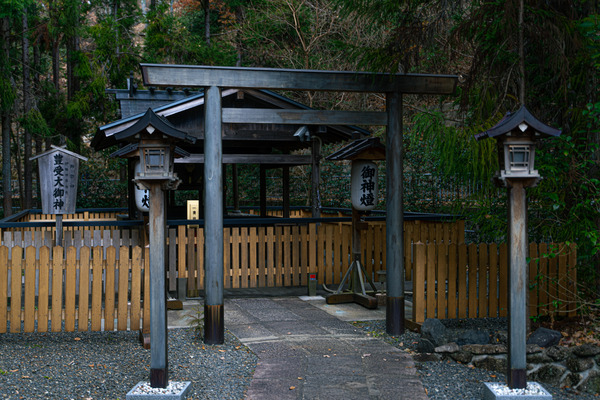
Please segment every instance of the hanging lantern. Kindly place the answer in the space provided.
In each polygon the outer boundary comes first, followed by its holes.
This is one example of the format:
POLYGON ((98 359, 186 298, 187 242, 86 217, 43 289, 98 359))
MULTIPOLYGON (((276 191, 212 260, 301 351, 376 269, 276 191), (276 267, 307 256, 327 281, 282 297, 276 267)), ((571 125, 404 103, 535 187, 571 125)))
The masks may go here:
MULTIPOLYGON (((135 191, 135 200, 136 206, 139 211, 145 212, 149 212, 149 205, 150 191, 141 187, 138 183, 134 183, 135 191)), ((137 161, 134 166, 135 176, 139 175, 141 171, 141 162, 137 161)))
POLYGON ((377 206, 378 182, 378 169, 376 164, 372 161, 360 160, 354 160, 352 164, 351 191, 351 199, 353 207, 358 210, 363 211, 373 210, 377 206))

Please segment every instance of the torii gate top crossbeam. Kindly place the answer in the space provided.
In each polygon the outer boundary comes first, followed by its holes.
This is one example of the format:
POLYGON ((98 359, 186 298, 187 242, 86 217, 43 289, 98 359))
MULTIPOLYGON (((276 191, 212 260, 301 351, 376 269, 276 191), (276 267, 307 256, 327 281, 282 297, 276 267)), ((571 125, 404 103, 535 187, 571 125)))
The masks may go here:
POLYGON ((144 86, 164 86, 241 88, 334 91, 367 92, 395 92, 409 94, 434 94, 441 95, 454 93, 458 78, 454 75, 414 74, 385 74, 379 73, 280 69, 233 67, 224 67, 181 65, 141 64, 144 86))

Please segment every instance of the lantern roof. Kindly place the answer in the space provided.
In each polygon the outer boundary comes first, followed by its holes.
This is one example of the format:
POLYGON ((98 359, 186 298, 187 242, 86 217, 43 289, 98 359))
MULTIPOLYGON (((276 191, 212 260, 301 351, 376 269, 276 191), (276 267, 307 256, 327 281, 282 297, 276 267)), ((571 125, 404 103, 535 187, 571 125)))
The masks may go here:
POLYGON ((79 159, 83 161, 87 161, 89 159, 88 158, 68 150, 66 150, 65 146, 59 146, 51 145, 51 149, 45 152, 36 155, 30 158, 30 161, 55 153, 59 152, 62 153, 66 154, 79 159))
POLYGON ((560 136, 561 130, 549 126, 543 123, 533 116, 524 105, 520 109, 514 112, 509 112, 494 126, 488 130, 475 135, 475 140, 481 140, 487 138, 494 138, 503 135, 505 135, 514 130, 519 129, 523 131, 529 128, 533 129, 536 137, 543 136, 560 136))
POLYGON ((335 161, 344 160, 357 160, 361 159, 366 160, 384 160, 386 152, 385 146, 380 141, 379 137, 369 137, 369 138, 354 140, 339 150, 326 157, 327 160, 335 161))
POLYGON ((135 138, 135 136, 145 131, 152 135, 158 133, 169 138, 194 144, 196 142, 196 138, 187 134, 187 133, 176 128, 166 119, 158 115, 150 108, 148 108, 145 114, 131 126, 119 132, 114 135, 117 141, 125 140, 130 141, 135 138))

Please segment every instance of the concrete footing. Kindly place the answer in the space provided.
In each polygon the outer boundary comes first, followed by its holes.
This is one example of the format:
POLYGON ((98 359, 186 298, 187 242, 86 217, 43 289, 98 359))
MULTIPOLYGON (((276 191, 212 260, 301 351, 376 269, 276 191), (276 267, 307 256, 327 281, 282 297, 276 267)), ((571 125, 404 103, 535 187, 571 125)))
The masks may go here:
POLYGON ((159 389, 151 388, 149 382, 140 382, 126 394, 126 400, 182 400, 186 399, 188 393, 191 388, 191 382, 187 381, 185 382, 170 382, 166 389, 159 389))
POLYGON ((537 382, 527 382, 527 389, 520 389, 508 390, 508 386, 506 384, 492 383, 484 382, 484 393, 483 400, 548 400, 552 399, 552 395, 537 382))

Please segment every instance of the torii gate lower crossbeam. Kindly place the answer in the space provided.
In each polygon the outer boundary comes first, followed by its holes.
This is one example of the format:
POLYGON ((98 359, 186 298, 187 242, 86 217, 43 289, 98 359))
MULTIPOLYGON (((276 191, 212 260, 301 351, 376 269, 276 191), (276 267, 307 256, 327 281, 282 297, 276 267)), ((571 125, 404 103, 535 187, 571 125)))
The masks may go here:
MULTIPOLYGON (((386 92, 386 103, 387 119, 372 118, 387 123, 386 147, 387 191, 386 243, 387 295, 386 325, 388 334, 397 335, 404 332, 404 267, 402 139, 402 93, 450 95, 454 92, 459 77, 452 75, 411 74, 383 74, 352 72, 201 66, 141 64, 144 86, 178 86, 206 88, 205 116, 205 189, 206 203, 205 230, 206 234, 205 249, 205 292, 205 343, 223 343, 224 334, 223 317, 223 255, 222 170, 220 166, 222 155, 221 139, 223 115, 231 115, 229 111, 221 108, 219 88, 240 88, 362 92, 386 92)), ((311 118, 303 119, 303 124, 326 125, 353 125, 362 113, 357 113, 355 118, 350 118, 348 112, 340 115, 331 111, 321 112, 310 110, 311 118), (344 118, 348 118, 353 123, 343 123, 344 118)), ((282 123, 297 124, 297 120, 283 121, 272 121, 267 118, 263 123, 282 123)), ((248 117, 261 110, 246 109, 248 117)), ((249 122, 244 120, 238 116, 237 122, 249 122)))

